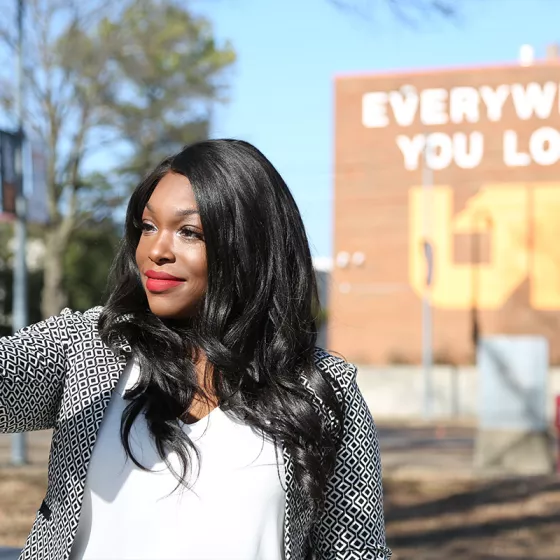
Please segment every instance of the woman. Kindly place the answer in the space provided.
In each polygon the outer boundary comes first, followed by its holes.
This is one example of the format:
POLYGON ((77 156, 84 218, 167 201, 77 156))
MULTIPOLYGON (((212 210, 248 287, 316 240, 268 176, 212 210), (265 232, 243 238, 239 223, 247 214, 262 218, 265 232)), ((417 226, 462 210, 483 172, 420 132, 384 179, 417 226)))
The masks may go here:
POLYGON ((135 190, 128 205, 124 237, 112 270, 111 294, 105 307, 78 313, 67 311, 0 341, 0 431, 9 432, 53 428, 47 490, 21 558, 34 560, 195 559, 288 560, 321 559, 388 559, 391 553, 385 545, 379 449, 373 421, 357 387, 355 367, 315 347, 317 295, 310 253, 301 217, 286 184, 269 161, 254 147, 243 141, 219 140, 196 143, 162 162, 135 190))

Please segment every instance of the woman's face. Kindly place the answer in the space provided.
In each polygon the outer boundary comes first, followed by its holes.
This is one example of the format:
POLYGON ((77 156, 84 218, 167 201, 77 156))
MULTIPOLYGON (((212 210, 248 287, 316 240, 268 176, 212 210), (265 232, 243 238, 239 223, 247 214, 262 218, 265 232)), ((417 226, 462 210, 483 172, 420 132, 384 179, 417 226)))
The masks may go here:
POLYGON ((154 190, 143 212, 142 219, 142 231, 136 252, 136 260, 151 311, 158 317, 179 319, 194 316, 207 290, 207 270, 206 251, 202 226, 193 190, 187 177, 170 172, 163 177, 154 190))

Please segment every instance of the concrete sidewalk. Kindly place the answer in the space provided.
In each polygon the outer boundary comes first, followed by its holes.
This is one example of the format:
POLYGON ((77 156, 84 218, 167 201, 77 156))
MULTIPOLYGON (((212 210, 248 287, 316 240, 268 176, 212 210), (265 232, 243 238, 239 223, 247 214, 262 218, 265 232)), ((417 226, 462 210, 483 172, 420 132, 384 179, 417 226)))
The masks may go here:
MULTIPOLYGON (((464 424, 440 423, 378 422, 378 428, 384 472, 385 476, 407 478, 435 474, 439 476, 446 472, 455 477, 473 477, 474 427, 464 424)), ((50 431, 26 433, 30 465, 26 468, 46 469, 51 437, 50 431)), ((10 466, 11 436, 2 434, 0 438, 0 468, 10 466)))
POLYGON ((431 424, 389 423, 378 423, 378 429, 384 478, 412 479, 440 477, 456 479, 468 479, 475 478, 476 474, 473 467, 475 435, 475 427, 465 425, 435 423, 431 424))

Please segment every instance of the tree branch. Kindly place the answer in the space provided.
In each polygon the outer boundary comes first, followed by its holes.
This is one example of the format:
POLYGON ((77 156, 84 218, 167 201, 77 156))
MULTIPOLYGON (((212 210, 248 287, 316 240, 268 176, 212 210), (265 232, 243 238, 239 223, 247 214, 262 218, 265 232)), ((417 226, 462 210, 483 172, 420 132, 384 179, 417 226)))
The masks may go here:
POLYGON ((8 29, 2 27, 0 30, 0 42, 4 44, 13 54, 17 49, 17 43, 16 39, 8 29))
POLYGON ((414 26, 418 23, 419 19, 424 19, 434 14, 445 19, 453 20, 459 15, 459 0, 350 0, 327 0, 338 9, 359 17, 365 19, 371 19, 373 10, 384 2, 393 15, 398 19, 408 25, 414 26), (411 16, 413 12, 417 16, 411 16))

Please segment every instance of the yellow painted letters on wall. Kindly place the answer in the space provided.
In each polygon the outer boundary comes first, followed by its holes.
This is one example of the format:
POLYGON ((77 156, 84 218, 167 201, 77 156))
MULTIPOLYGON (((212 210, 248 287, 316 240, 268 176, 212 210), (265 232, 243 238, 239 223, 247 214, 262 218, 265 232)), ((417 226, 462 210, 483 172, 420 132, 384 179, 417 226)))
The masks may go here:
POLYGON ((409 279, 414 291, 420 295, 425 294, 426 265, 422 245, 424 240, 430 240, 433 246, 433 278, 429 293, 434 306, 444 309, 468 309, 474 306, 484 309, 499 309, 526 278, 530 279, 530 304, 537 309, 560 309, 560 184, 502 184, 485 184, 460 212, 454 214, 452 188, 448 186, 435 186, 428 189, 413 186, 409 193, 409 279), (455 263, 453 251, 455 235, 485 233, 490 237, 490 263, 455 263))

